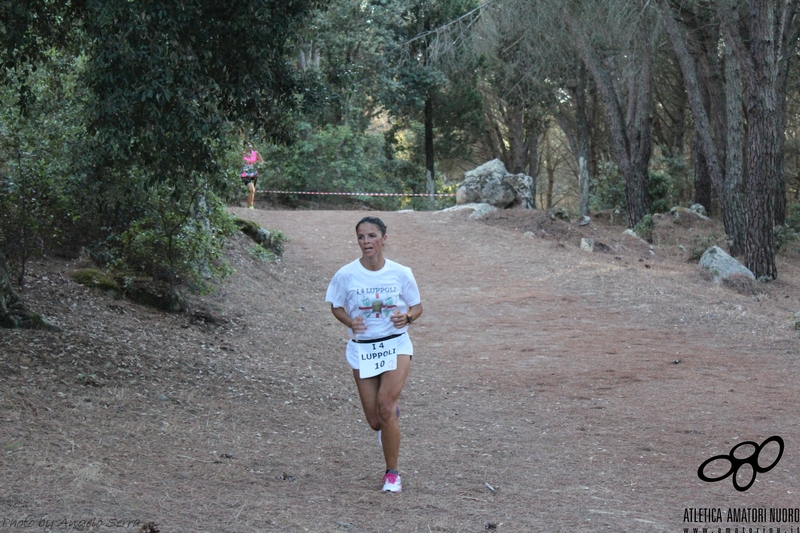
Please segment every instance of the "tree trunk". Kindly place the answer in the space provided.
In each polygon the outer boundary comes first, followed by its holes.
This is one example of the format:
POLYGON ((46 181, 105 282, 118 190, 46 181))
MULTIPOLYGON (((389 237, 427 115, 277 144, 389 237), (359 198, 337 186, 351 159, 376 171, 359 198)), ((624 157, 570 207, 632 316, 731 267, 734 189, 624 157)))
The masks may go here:
POLYGON ((506 167, 511 174, 519 174, 525 172, 525 159, 526 141, 524 125, 524 106, 517 104, 510 104, 506 106, 505 120, 508 130, 508 134, 507 139, 509 147, 509 153, 510 159, 505 161, 506 167))
POLYGON ((696 133, 692 143, 694 177, 694 202, 704 206, 709 217, 713 214, 712 191, 712 183, 703 151, 696 133))
POLYGON ((797 38, 798 24, 796 20, 797 0, 782 3, 783 8, 777 17, 773 0, 750 0, 748 15, 745 20, 747 38, 743 37, 740 28, 741 18, 735 8, 721 9, 719 13, 725 38, 725 44, 733 49, 744 73, 747 114, 748 137, 746 195, 746 221, 745 264, 757 278, 776 279, 777 273, 773 236, 774 200, 777 166, 783 161, 778 157, 783 132, 778 130, 779 125, 775 115, 780 112, 778 101, 787 95, 778 93, 783 89, 779 75, 781 56, 789 49, 795 49, 787 43, 797 38))
POLYGON ((523 206, 532 209, 536 209, 535 200, 536 202, 537 183, 539 171, 539 134, 537 130, 534 134, 529 135, 526 143, 524 172, 532 178, 531 183, 531 197, 534 205, 523 206))
MULTIPOLYGON (((701 182, 707 172, 714 190, 720 201, 722 216, 732 255, 740 255, 744 249, 744 214, 741 181, 741 148, 741 124, 736 122, 741 119, 741 89, 737 92, 735 64, 728 62, 729 73, 732 77, 723 88, 719 71, 716 44, 697 44, 695 54, 697 61, 693 58, 683 37, 680 33, 672 11, 664 0, 659 0, 658 5, 668 33, 681 67, 689 103, 695 121, 695 169, 699 171, 701 182), (702 72, 708 102, 704 101, 698 70, 702 72), (720 92, 725 95, 726 106, 722 105, 720 92), (739 132, 731 131, 733 127, 740 127, 739 132)), ((702 188, 698 193, 705 196, 706 191, 702 188)), ((710 200, 708 204, 701 202, 705 207, 710 208, 710 200)))
POLYGON ((488 126, 484 129, 484 138, 489 151, 489 159, 496 159, 500 158, 501 154, 499 147, 499 142, 495 133, 494 123, 487 113, 487 119, 492 127, 488 126))
MULTIPOLYGON (((779 133, 777 153, 776 169, 773 190, 773 207, 774 225, 778 226, 786 224, 787 199, 784 157, 784 152, 786 121, 786 105, 785 98, 778 100, 778 106, 779 110, 776 114, 775 120, 777 129, 779 133)), ((786 94, 787 90, 783 90, 783 94, 786 94)))
MULTIPOLYGON (((533 180, 531 192, 535 203, 536 181, 538 170, 538 138, 541 134, 544 121, 531 120, 525 99, 512 103, 497 98, 495 113, 491 107, 486 108, 485 115, 491 127, 484 131, 492 156, 500 159, 510 174, 525 174, 531 176, 533 180)), ((535 208, 535 205, 524 205, 525 208, 535 208)))
MULTIPOLYGON (((429 202, 429 209, 435 209, 435 170, 434 137, 434 120, 433 93, 435 89, 431 86, 426 95, 424 110, 424 143, 426 178, 426 186, 429 202)), ((431 10, 430 0, 425 0, 423 10, 424 15, 423 24, 424 31, 427 32, 432 29, 431 10)), ((426 38, 421 41, 424 48, 423 53, 423 63, 427 70, 431 65, 430 51, 428 39, 426 38)))
POLYGON ((776 225, 785 224, 787 195, 784 156, 785 132, 787 105, 787 96, 789 88, 789 73, 792 62, 792 58, 796 53, 800 31, 800 25, 797 21, 798 0, 791 0, 782 4, 782 10, 780 18, 781 26, 779 35, 781 39, 777 70, 777 104, 778 110, 775 118, 778 135, 778 145, 777 154, 774 210, 774 221, 776 225))
POLYGON ((746 238, 745 200, 743 151, 744 147, 744 115, 742 106, 743 94, 741 82, 741 72, 739 64, 729 47, 725 47, 724 57, 725 61, 725 77, 726 81, 724 89, 726 108, 726 120, 727 130, 725 134, 725 173, 722 191, 720 191, 720 200, 723 206, 723 222, 726 229, 731 255, 739 256, 744 253, 746 238))
POLYGON ((548 132, 545 137, 545 161, 544 165, 547 176, 547 183, 545 203, 545 209, 549 209, 553 207, 553 195, 555 176, 555 164, 552 160, 552 152, 550 136, 548 132))
POLYGON ((425 156, 426 182, 427 192, 429 196, 429 209, 435 209, 435 180, 434 141, 433 118, 433 99, 431 94, 428 95, 425 102, 425 156))
POLYGON ((611 147, 620 171, 626 183, 627 221, 629 227, 633 227, 640 222, 649 211, 649 205, 647 193, 649 175, 648 170, 652 147, 652 122, 651 115, 653 96, 653 55, 648 41, 649 37, 644 22, 640 27, 640 41, 641 49, 638 54, 638 67, 628 80, 627 100, 626 105, 627 113, 623 113, 623 97, 615 86, 614 78, 601 62, 599 58, 580 33, 571 28, 580 56, 594 80, 608 118, 611 132, 611 147))
POLYGON ((587 77, 586 68, 582 65, 577 65, 577 81, 570 89, 573 105, 573 112, 568 116, 567 110, 560 110, 556 113, 556 117, 562 130, 567 138, 578 169, 578 199, 580 216, 589 216, 589 199, 591 175, 591 144, 589 122, 587 110, 587 77))
POLYGON ((773 184, 776 160, 777 139, 774 134, 774 122, 772 118, 774 111, 774 95, 767 89, 760 94, 748 99, 749 135, 751 146, 748 159, 747 208, 747 235, 745 247, 745 264, 757 278, 766 277, 772 279, 778 278, 773 237, 773 184), (759 149, 753 149, 757 143, 759 149))
POLYGON ((579 67, 578 85, 575 92, 576 110, 576 157, 578 164, 579 198, 579 215, 584 216, 589 216, 589 201, 591 174, 589 166, 590 156, 590 137, 586 106, 586 84, 587 84, 585 68, 579 67))
POLYGON ((764 276, 774 280, 777 276, 773 235, 773 193, 777 160, 778 134, 774 118, 777 110, 776 86, 776 61, 773 36, 774 15, 771 0, 753 0, 751 4, 752 21, 750 35, 750 53, 752 60, 748 83, 747 107, 748 111, 748 136, 750 147, 748 155, 747 206, 747 236, 745 248, 746 266, 759 278, 764 276))

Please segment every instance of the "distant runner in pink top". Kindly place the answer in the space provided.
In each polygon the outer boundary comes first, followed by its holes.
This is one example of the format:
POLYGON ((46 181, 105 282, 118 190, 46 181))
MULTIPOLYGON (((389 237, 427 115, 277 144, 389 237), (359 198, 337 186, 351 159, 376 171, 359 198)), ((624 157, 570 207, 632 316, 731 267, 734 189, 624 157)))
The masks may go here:
POLYGON ((258 172, 256 165, 258 163, 263 163, 263 159, 257 151, 253 149, 252 143, 248 143, 249 153, 247 149, 243 151, 243 159, 244 165, 241 174, 241 178, 243 182, 247 187, 248 191, 248 195, 247 204, 250 209, 254 209, 254 202, 258 172))

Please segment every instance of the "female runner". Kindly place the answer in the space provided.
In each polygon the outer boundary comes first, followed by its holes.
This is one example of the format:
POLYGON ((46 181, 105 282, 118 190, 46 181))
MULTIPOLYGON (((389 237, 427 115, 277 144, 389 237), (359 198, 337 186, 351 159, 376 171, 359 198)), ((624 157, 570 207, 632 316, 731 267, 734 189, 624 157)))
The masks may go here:
POLYGON ((413 347, 407 332, 408 326, 423 313, 418 287, 410 269, 384 257, 383 251, 387 238, 385 224, 377 217, 365 217, 355 226, 362 257, 340 268, 327 288, 326 301, 331 303, 333 315, 349 329, 351 339, 346 348, 346 358, 352 369, 366 418, 371 428, 377 432, 383 449, 386 467, 383 483, 383 492, 401 492, 402 486, 397 466, 400 445, 399 410, 397 403, 410 369, 413 347))
POLYGON ((258 174, 257 163, 263 163, 263 158, 253 147, 252 143, 247 143, 247 148, 243 152, 243 168, 241 174, 241 178, 248 190, 247 205, 249 209, 254 209, 254 201, 256 190, 256 185, 258 174))

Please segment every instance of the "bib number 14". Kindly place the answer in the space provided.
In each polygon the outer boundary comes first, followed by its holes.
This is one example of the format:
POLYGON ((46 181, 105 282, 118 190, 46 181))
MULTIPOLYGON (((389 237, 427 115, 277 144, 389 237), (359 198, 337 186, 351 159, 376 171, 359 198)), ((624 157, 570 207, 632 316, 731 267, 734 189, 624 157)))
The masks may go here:
POLYGON ((387 371, 393 370, 397 368, 397 339, 390 339, 379 342, 369 343, 358 343, 359 357, 359 376, 363 379, 373 377, 387 371))

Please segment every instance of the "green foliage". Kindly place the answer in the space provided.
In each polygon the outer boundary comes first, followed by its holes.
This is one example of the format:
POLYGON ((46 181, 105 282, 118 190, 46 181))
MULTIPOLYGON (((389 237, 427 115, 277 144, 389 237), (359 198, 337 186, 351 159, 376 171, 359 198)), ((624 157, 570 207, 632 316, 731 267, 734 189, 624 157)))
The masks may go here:
POLYGON ((117 262, 116 267, 145 273, 154 278, 169 282, 171 286, 184 282, 192 283, 201 289, 206 289, 208 278, 230 274, 230 267, 222 260, 223 238, 235 232, 235 224, 222 203, 213 193, 204 191, 202 184, 188 190, 178 190, 163 184, 154 186, 150 191, 150 207, 144 215, 135 221, 120 236, 123 258, 117 262))
MULTIPOLYGON (((662 213, 669 212, 672 207, 679 204, 679 191, 683 191, 686 185, 687 172, 685 160, 681 157, 669 158, 659 157, 652 166, 653 170, 649 171, 648 188, 648 197, 651 213, 662 213)), ((618 209, 623 213, 627 210, 626 188, 624 181, 615 163, 608 161, 600 162, 597 176, 593 179, 590 195, 590 209, 594 211, 608 209, 618 209)))
POLYGON ((800 236, 800 203, 795 203, 787 206, 787 212, 785 224, 780 226, 773 227, 773 238, 776 250, 781 250, 785 248, 787 244, 797 241, 800 236))
POLYGON ((449 160, 461 161, 470 160, 475 146, 483 133, 484 123, 484 110, 483 97, 477 87, 477 81, 471 76, 450 76, 448 83, 435 94, 434 103, 434 123, 436 134, 436 150, 437 160, 445 162, 449 160))
POLYGON ((726 239, 715 234, 704 235, 700 234, 696 234, 692 236, 689 252, 689 261, 699 261, 705 251, 712 246, 726 247, 727 245, 726 239))
POLYGON ((168 280, 171 285, 184 281, 196 283, 225 272, 220 253, 222 240, 233 228, 221 202, 239 193, 240 183, 232 178, 242 161, 235 132, 253 128, 270 137, 290 139, 288 118, 301 101, 300 77, 289 61, 289 40, 318 0, 244 0, 227 6, 211 0, 172 4, 153 0, 62 3, 34 0, 0 3, 0 59, 4 67, 0 97, 0 244, 22 282, 26 260, 65 241, 75 246, 87 244, 102 264, 131 268, 168 280))
POLYGON ((776 250, 783 250, 787 244, 796 240, 800 234, 787 224, 776 226, 773 227, 773 239, 776 250))
POLYGON ((234 222, 239 229, 244 233, 250 237, 255 240, 257 237, 258 232, 261 228, 261 226, 255 222, 250 220, 245 219, 238 217, 234 218, 234 222))
POLYGON ((305 62, 303 76, 305 82, 302 97, 305 112, 303 119, 317 127, 347 124, 360 131, 366 130, 376 110, 375 95, 387 84, 392 83, 386 76, 384 52, 389 45, 389 38, 381 23, 382 19, 374 17, 369 6, 361 0, 334 0, 326 3, 326 7, 315 12, 313 20, 298 37, 296 46, 305 62))
MULTIPOLYGON (((293 95, 297 106, 292 128, 295 135, 291 142, 266 143, 258 149, 267 162, 259 180, 259 188, 308 191, 418 193, 425 192, 425 170, 423 112, 426 99, 433 98, 437 161, 468 159, 482 131, 482 101, 473 69, 466 74, 447 76, 424 57, 426 42, 419 34, 460 15, 477 4, 471 0, 438 0, 434 2, 414 0, 330 0, 325 9, 315 12, 311 23, 295 38, 296 57, 304 87, 293 95)), ((359 196, 358 200, 378 209, 395 209, 408 204, 403 198, 359 196)), ((345 201, 340 197, 313 197, 317 200, 333 203, 345 201)), ((281 195, 282 200, 292 203, 299 199, 281 195)))
POLYGON ((651 214, 646 214, 640 222, 635 225, 633 229, 637 236, 651 243, 653 242, 652 233, 655 227, 655 222, 651 214))
POLYGON ((264 260, 273 260, 282 255, 285 249, 285 244, 291 241, 289 237, 283 232, 279 230, 267 230, 255 222, 240 218, 235 218, 234 223, 242 232, 256 242, 256 246, 249 249, 250 254, 257 258, 264 260))
POLYGON ((24 277, 27 261, 60 243, 75 216, 75 206, 81 198, 70 198, 67 183, 74 166, 75 154, 79 154, 83 132, 79 91, 76 87, 74 70, 79 68, 79 62, 53 53, 37 66, 5 71, 7 85, 0 85, 0 245, 19 284, 24 277))
POLYGON ((80 10, 75 6, 82 4, 73 2, 55 2, 48 0, 27 0, 23 2, 5 0, 0 3, 0 19, 2 26, 0 33, 0 64, 4 70, 22 68, 27 71, 29 66, 37 64, 52 46, 64 43, 72 27, 73 20, 80 10))
POLYGON ((648 197, 651 213, 663 213, 667 212, 676 205, 689 205, 693 200, 693 186, 692 177, 685 157, 681 155, 669 157, 658 155, 651 160, 648 185, 648 197))
POLYGON ((214 0, 199 0, 188 3, 167 3, 151 0, 132 3, 126 0, 110 0, 88 4, 82 28, 88 38, 87 56, 89 60, 83 80, 96 97, 88 113, 95 140, 95 172, 99 173, 112 164, 118 168, 137 166, 152 180, 175 184, 189 174, 201 173, 210 179, 221 174, 213 145, 226 138, 232 122, 248 120, 251 125, 279 137, 288 137, 286 117, 297 101, 291 97, 298 89, 295 71, 288 62, 288 40, 316 0, 245 0, 224 5, 214 0))
POLYGON ((663 172, 655 172, 651 171, 649 174, 648 185, 648 197, 651 213, 664 213, 669 212, 674 205, 671 192, 670 181, 670 176, 663 172))
POLYGON ((267 163, 260 175, 259 187, 276 190, 351 192, 394 192, 402 185, 388 174, 383 135, 372 133, 362 133, 346 125, 328 125, 320 129, 314 129, 310 123, 300 122, 298 126, 299 139, 291 145, 266 145, 261 153, 267 163))
POLYGON ((74 271, 72 275, 73 280, 83 285, 90 287, 97 288, 104 291, 111 291, 118 292, 120 288, 112 274, 108 272, 95 268, 85 268, 74 271))
POLYGON ((596 211, 610 209, 619 209, 624 214, 627 204, 625 189, 625 184, 616 164, 610 161, 602 161, 598 166, 598 171, 593 181, 590 192, 590 211, 596 211))
POLYGON ((795 202, 787 206, 786 225, 790 227, 794 231, 800 233, 800 202, 795 202))
POLYGON ((686 156, 682 155, 677 155, 670 157, 658 155, 651 164, 658 172, 663 172, 667 177, 668 184, 667 189, 670 199, 667 211, 676 205, 689 205, 693 203, 694 197, 694 176, 693 172, 690 168, 686 156))
POLYGON ((269 249, 273 251, 277 256, 281 256, 284 252, 286 243, 290 242, 289 238, 286 234, 279 230, 269 230, 270 236, 268 245, 269 249))
POLYGON ((255 245, 248 248, 248 252, 253 258, 263 262, 271 262, 275 260, 277 256, 275 253, 259 245, 255 245))

